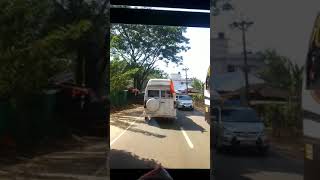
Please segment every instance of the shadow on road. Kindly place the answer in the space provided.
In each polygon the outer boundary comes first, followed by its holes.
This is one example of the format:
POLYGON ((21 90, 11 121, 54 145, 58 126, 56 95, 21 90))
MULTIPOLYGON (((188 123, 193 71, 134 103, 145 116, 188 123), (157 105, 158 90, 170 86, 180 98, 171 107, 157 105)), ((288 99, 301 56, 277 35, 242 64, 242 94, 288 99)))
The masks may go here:
MULTIPOLYGON (((270 179, 266 173, 273 174, 271 179, 281 179, 285 180, 287 178, 281 177, 276 173, 282 173, 299 175, 303 178, 303 162, 297 161, 284 157, 273 151, 271 151, 265 156, 261 155, 255 151, 250 149, 240 149, 234 150, 224 151, 216 155, 215 169, 216 179, 241 180, 246 180, 261 179, 262 176, 266 179, 270 179), (256 178, 248 177, 250 176, 254 176, 256 178)), ((292 179, 292 176, 288 176, 288 180, 292 179)))
MULTIPOLYGON (((177 120, 169 120, 157 118, 154 119, 157 123, 161 129, 167 129, 176 130, 180 131, 181 129, 179 128, 183 127, 184 130, 189 131, 195 131, 206 132, 206 129, 194 122, 194 120, 190 117, 188 116, 203 116, 203 113, 195 110, 193 111, 185 112, 181 111, 177 111, 177 120)), ((149 125, 154 126, 156 126, 152 123, 149 123, 149 125)))
MULTIPOLYGON (((133 121, 134 120, 129 121, 131 120, 121 118, 117 118, 117 119, 110 121, 110 125, 112 125, 122 129, 126 129, 128 130, 129 131, 137 133, 140 133, 144 135, 157 137, 158 138, 164 138, 167 136, 159 134, 151 132, 141 129, 137 128, 137 126, 136 125, 132 125, 129 129, 127 129, 129 127, 133 121)), ((135 123, 138 123, 145 124, 145 121, 143 120, 136 120, 135 123)))
POLYGON ((122 150, 111 149, 109 155, 109 159, 110 169, 152 169, 156 167, 159 163, 156 161, 152 159, 148 159, 142 158, 130 152, 129 152, 122 150), (125 163, 125 164, 123 163, 124 161, 125 163))

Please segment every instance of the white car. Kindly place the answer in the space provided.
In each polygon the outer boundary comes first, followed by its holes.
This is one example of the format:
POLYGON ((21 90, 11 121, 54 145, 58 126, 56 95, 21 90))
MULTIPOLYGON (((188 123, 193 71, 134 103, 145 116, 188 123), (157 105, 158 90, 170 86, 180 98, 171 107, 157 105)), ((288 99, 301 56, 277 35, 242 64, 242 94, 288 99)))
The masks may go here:
POLYGON ((173 83, 170 79, 152 79, 148 81, 147 86, 145 90, 144 101, 144 111, 145 119, 147 120, 151 118, 163 118, 176 119, 176 99, 174 90, 173 83))
POLYGON ((180 109, 188 109, 192 110, 194 109, 193 100, 192 102, 192 97, 191 97, 187 95, 178 95, 177 98, 177 108, 180 109))

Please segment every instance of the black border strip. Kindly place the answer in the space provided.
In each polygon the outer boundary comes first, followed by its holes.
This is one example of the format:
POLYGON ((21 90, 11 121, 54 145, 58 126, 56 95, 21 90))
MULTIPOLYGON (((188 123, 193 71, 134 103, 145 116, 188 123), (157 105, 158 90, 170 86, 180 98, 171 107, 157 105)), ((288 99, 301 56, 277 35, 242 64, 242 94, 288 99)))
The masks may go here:
MULTIPOLYGON (((187 179, 193 179, 210 180, 210 169, 166 169, 166 170, 174 180, 187 179)), ((113 180, 135 180, 139 178, 143 175, 152 170, 153 169, 110 169, 110 179, 113 180)))
POLYGON ((159 7, 176 8, 191 9, 210 10, 210 0, 110 0, 110 3, 113 5, 119 5, 136 6, 155 7, 159 7))
POLYGON ((138 9, 116 8, 110 8, 110 15, 111 13, 110 19, 111 23, 130 24, 135 24, 156 25, 179 26, 193 27, 197 27, 210 28, 210 13, 196 12, 172 11, 153 10, 147 9, 138 9))

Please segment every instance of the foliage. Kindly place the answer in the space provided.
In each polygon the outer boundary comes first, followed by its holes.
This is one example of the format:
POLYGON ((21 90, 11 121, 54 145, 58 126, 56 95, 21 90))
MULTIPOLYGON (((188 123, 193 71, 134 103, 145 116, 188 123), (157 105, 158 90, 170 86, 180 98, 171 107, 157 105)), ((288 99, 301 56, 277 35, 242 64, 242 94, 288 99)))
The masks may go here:
POLYGON ((183 60, 181 56, 177 56, 181 52, 186 51, 190 48, 188 46, 189 40, 182 34, 187 31, 185 27, 157 26, 135 25, 121 24, 117 24, 112 26, 111 31, 111 54, 114 56, 119 56, 123 60, 127 61, 128 65, 127 69, 135 68, 139 69, 134 76, 134 86, 140 90, 142 85, 155 68, 156 61, 161 61, 167 63, 171 62, 179 64, 183 60))
POLYGON ((69 0, 65 1, 51 0, 44 0, 40 1, 32 0, 25 1, 25 0, 0 1, 0 14, 1 12, 0 22, 2 25, 0 29, 0 96, 9 97, 15 97, 32 93, 38 93, 48 85, 48 79, 57 73, 71 70, 76 58, 79 57, 79 52, 89 51, 84 48, 80 49, 82 45, 90 41, 103 41, 104 37, 101 29, 105 28, 105 11, 101 6, 105 7, 107 1, 89 1, 91 2, 69 0), (100 28, 98 31, 96 27, 100 28))
MULTIPOLYGON (((292 63, 288 58, 280 55, 274 50, 267 50, 262 54, 267 65, 267 67, 260 72, 260 77, 266 81, 269 84, 274 87, 285 89, 289 92, 288 96, 288 100, 286 104, 281 106, 281 114, 283 117, 281 120, 282 125, 285 127, 295 127, 301 129, 302 127, 301 95, 302 91, 303 71, 304 67, 301 67, 296 64, 292 63)), ((267 114, 272 114, 272 112, 275 108, 279 109, 280 107, 276 106, 277 107, 271 107, 267 110, 267 114)))
POLYGON ((196 78, 193 78, 192 81, 191 86, 196 90, 202 92, 204 91, 204 83, 200 80, 196 78))
POLYGON ((263 60, 264 58, 266 65, 267 63, 267 68, 264 68, 260 73, 260 77, 271 85, 275 87, 289 89, 289 88, 291 84, 290 80, 291 80, 290 72, 289 59, 283 56, 278 55, 276 51, 272 50, 268 50, 263 53, 263 60))
POLYGON ((109 92, 106 83, 109 83, 109 76, 108 67, 110 62, 108 57, 110 48, 109 39, 110 41, 108 30, 110 29, 109 22, 109 0, 92 0, 88 1, 82 0, 53 0, 54 13, 50 20, 53 27, 68 24, 72 24, 83 21, 87 21, 91 24, 90 28, 81 38, 77 38, 68 44, 69 50, 76 56, 73 59, 75 63, 76 77, 76 82, 79 83, 85 82, 86 86, 94 90, 98 96, 102 96, 109 92), (86 68, 83 68, 83 64, 86 68))
POLYGON ((163 70, 157 69, 153 69, 150 73, 148 77, 148 79, 165 79, 169 78, 169 75, 165 72, 163 70))
POLYGON ((111 92, 115 92, 120 91, 126 89, 129 84, 132 77, 137 71, 139 69, 131 69, 127 71, 125 68, 127 63, 126 61, 122 60, 120 60, 116 58, 111 61, 110 69, 111 81, 111 87, 110 85, 111 92))

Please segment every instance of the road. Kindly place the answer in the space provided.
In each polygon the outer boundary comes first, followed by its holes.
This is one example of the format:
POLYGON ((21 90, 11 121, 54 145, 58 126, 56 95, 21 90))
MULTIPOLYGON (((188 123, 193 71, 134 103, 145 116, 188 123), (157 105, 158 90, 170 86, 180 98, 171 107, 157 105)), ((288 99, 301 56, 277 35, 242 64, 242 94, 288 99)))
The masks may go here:
POLYGON ((89 179, 96 180, 108 180, 108 173, 106 167, 106 141, 104 138, 82 137, 77 144, 66 142, 66 147, 59 150, 55 150, 52 152, 45 152, 48 150, 45 150, 37 155, 12 158, 0 158, 0 179, 4 180, 18 179, 29 180, 85 180, 89 179))
POLYGON ((153 167, 157 164, 160 164, 166 168, 175 169, 210 169, 210 126, 205 122, 203 113, 195 110, 193 111, 177 111, 177 120, 173 121, 157 119, 159 120, 152 119, 148 122, 145 122, 143 115, 143 107, 138 107, 133 110, 112 115, 110 121, 110 143, 111 147, 110 158, 110 169, 148 169, 153 167))
POLYGON ((281 151, 273 146, 271 146, 270 151, 267 155, 263 156, 259 155, 256 151, 250 149, 234 150, 225 151, 218 154, 216 154, 215 171, 216 176, 216 180, 221 180, 225 179, 232 180, 295 180, 303 180, 303 171, 304 167, 303 160, 303 154, 302 157, 295 157, 281 151))
MULTIPOLYGON (((111 137, 110 143, 111 147, 110 158, 110 165, 111 169, 138 169, 151 168, 160 163, 166 168, 205 169, 210 168, 209 153, 210 127, 206 124, 202 113, 197 111, 178 111, 178 118, 175 122, 155 120, 146 123, 142 115, 143 108, 137 107, 135 109, 113 115, 111 115, 110 123, 111 137)), ((303 160, 298 158, 292 158, 284 154, 272 146, 267 156, 262 156, 254 152, 247 149, 236 151, 228 151, 220 153, 216 155, 216 166, 215 168, 216 180, 267 180, 271 179, 278 180, 303 180, 303 160)))

